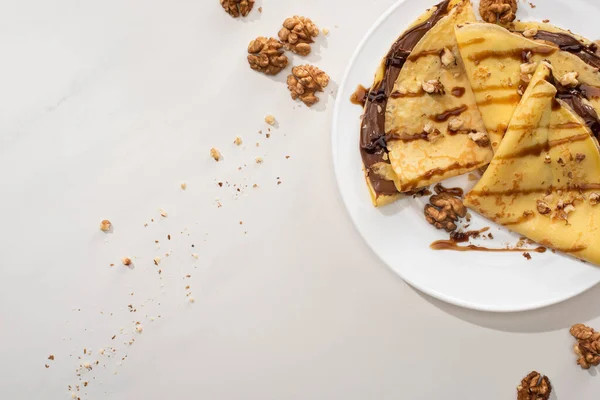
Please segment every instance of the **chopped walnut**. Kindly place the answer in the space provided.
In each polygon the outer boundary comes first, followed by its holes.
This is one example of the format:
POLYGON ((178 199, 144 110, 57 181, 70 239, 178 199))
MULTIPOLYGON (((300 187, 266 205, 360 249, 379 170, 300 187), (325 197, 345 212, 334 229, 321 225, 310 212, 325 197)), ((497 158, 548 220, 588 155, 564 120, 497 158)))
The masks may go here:
POLYGON ((517 388, 517 400, 549 400, 552 389, 551 384, 547 376, 544 376, 537 372, 533 371, 525 377, 517 388))
POLYGON ((562 76, 559 80, 560 84, 566 87, 573 87, 578 86, 579 82, 577 78, 579 77, 579 73, 577 72, 569 72, 562 76))
POLYGON ((181 181, 180 186, 182 190, 186 190, 187 188, 187 184, 186 182, 182 182, 181 181))
POLYGON ((448 67, 456 64, 456 59, 452 51, 445 47, 442 51, 440 56, 442 65, 446 67, 448 67))
POLYGON ((274 116, 272 115, 267 115, 265 118, 265 122, 270 125, 272 126, 275 125, 276 120, 274 116))
POLYGON ((594 206, 600 203, 600 194, 598 193, 591 193, 588 198, 591 205, 594 206))
POLYGON ((322 32, 325 36, 329 35, 330 31, 328 28, 324 28, 323 27, 322 32))
POLYGON ((545 215, 549 214, 552 210, 551 209, 547 203, 541 200, 538 200, 537 203, 537 209, 540 214, 545 215))
POLYGON ((447 232, 451 232, 457 229, 457 225, 455 223, 450 217, 449 213, 443 210, 439 210, 435 207, 428 204, 425 206, 424 213, 427 221, 438 229, 443 229, 447 231, 447 232))
POLYGON ((499 23, 506 24, 513 21, 516 17, 517 7, 517 0, 481 0, 479 10, 483 20, 490 23, 499 23))
POLYGON ((489 138, 486 133, 480 132, 476 132, 474 133, 469 133, 468 135, 469 139, 470 139, 476 143, 479 147, 487 147, 491 144, 489 138))
POLYGON ((571 327, 570 331, 571 335, 578 341, 574 347, 574 351, 578 357, 577 364, 581 366, 582 369, 589 369, 591 365, 596 366, 600 365, 600 332, 597 332, 593 329, 583 324, 576 324, 571 327))
POLYGON ((581 153, 577 153, 575 157, 575 161, 578 163, 579 163, 585 160, 586 156, 585 154, 581 153))
POLYGON ((263 37, 259 37, 250 42, 248 48, 249 55, 247 57, 250 67, 254 70, 270 75, 275 75, 277 74, 288 65, 289 60, 283 53, 283 44, 276 39, 263 37))
POLYGON ((292 69, 292 74, 288 76, 287 81, 288 89, 290 90, 292 99, 299 99, 309 107, 317 103, 320 99, 316 96, 316 92, 321 91, 329 84, 329 76, 317 67, 306 64, 308 65, 297 66, 292 69))
POLYGON ((444 87, 440 81, 438 80, 430 80, 422 83, 422 88, 426 93, 433 94, 444 94, 444 87))
POLYGON ((102 220, 100 226, 100 230, 104 232, 109 232, 111 229, 112 225, 110 221, 108 220, 102 220))
POLYGON ((550 164, 551 162, 551 156, 548 154, 546 154, 544 160, 544 161, 546 164, 550 164))
POLYGON ((520 70, 522 74, 530 74, 534 73, 536 69, 538 64, 534 62, 528 62, 520 65, 520 70))
POLYGON ((262 164, 263 162, 263 158, 261 157, 257 157, 256 156, 255 161, 258 164, 262 164))
POLYGON ((243 141, 241 137, 237 136, 234 141, 234 144, 238 146, 242 145, 243 141))
POLYGON ((431 204, 448 212, 456 219, 459 217, 464 218, 467 212, 466 208, 460 199, 446 192, 441 192, 441 193, 431 196, 430 201, 431 204))
POLYGON ((535 37, 538 33, 538 29, 536 28, 531 28, 526 30, 521 34, 527 38, 531 38, 535 37))
POLYGON ((221 161, 222 157, 221 153, 220 152, 217 148, 211 148, 210 153, 211 156, 214 160, 218 162, 221 161))
POLYGON ((448 129, 451 131, 456 132, 463 128, 464 124, 463 120, 457 117, 451 118, 448 124, 448 129))
POLYGON ((127 257, 123 257, 121 260, 122 264, 126 266, 130 266, 132 265, 132 261, 131 259, 127 257))
POLYGON ((443 138, 443 134, 437 129, 434 129, 433 131, 427 134, 427 141, 431 142, 429 143, 434 143, 438 141, 439 139, 443 138))
POLYGON ((319 28, 308 18, 300 16, 295 16, 284 20, 282 29, 278 33, 279 38, 284 44, 285 48, 297 54, 305 56, 311 52, 311 48, 310 43, 314 42, 312 38, 319 35, 319 28))
POLYGON ((255 0, 220 0, 220 2, 225 11, 235 18, 239 17, 240 15, 246 17, 250 12, 254 6, 255 0))

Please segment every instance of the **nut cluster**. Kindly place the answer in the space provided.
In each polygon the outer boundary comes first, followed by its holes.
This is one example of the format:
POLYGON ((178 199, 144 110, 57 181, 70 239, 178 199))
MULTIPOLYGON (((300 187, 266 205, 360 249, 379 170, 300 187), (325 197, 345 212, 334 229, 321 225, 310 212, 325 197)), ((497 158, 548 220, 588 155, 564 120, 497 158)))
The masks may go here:
POLYGON ((248 50, 249 55, 247 57, 250 67, 254 70, 270 75, 275 75, 277 74, 288 65, 289 60, 282 50, 283 44, 276 39, 263 37, 259 37, 249 43, 248 50))
POLYGON ((236 18, 241 16, 246 17, 251 11, 254 5, 255 0, 219 0, 224 10, 233 17, 236 18))
POLYGON ((279 38, 284 45, 286 49, 300 55, 305 56, 311 52, 311 48, 310 44, 314 42, 312 38, 319 35, 319 28, 308 18, 300 16, 294 16, 285 20, 281 29, 278 34, 279 38))
POLYGON ((482 19, 490 23, 497 23, 506 24, 515 20, 517 9, 517 0, 481 0, 479 9, 482 19))
POLYGON ((438 229, 443 229, 449 232, 454 232, 457 228, 456 222, 461 218, 465 217, 467 213, 466 207, 465 207, 460 198, 453 196, 450 192, 441 190, 436 186, 435 190, 437 194, 430 197, 430 203, 425 206, 424 212, 426 220, 432 225, 438 229))
POLYGON ((570 332, 573 337, 577 340, 574 350, 578 357, 577 364, 580 365, 582 369, 589 369, 591 365, 596 366, 600 365, 600 332, 597 332, 593 329, 583 324, 576 324, 571 327, 570 332))
POLYGON ((552 389, 551 384, 547 376, 544 376, 537 372, 533 371, 525 377, 517 388, 517 400, 549 400, 552 389))
POLYGON ((288 76, 287 81, 288 89, 290 90, 292 99, 299 99, 309 107, 317 103, 320 99, 316 96, 316 92, 322 91, 329 83, 329 76, 317 67, 306 64, 308 65, 297 66, 292 69, 292 74, 288 76))

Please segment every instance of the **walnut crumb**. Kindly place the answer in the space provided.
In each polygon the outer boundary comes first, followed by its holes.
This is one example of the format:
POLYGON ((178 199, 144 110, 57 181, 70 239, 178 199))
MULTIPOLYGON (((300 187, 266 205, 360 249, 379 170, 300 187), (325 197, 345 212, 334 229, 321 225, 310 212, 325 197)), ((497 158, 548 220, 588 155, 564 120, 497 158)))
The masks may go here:
POLYGON ((540 214, 545 215, 549 214, 552 210, 551 209, 547 203, 541 200, 538 200, 537 203, 537 209, 540 214))
POLYGON ((287 81, 288 89, 290 90, 292 99, 300 99, 306 105, 310 107, 318 102, 319 99, 316 95, 317 92, 323 92, 323 89, 328 86, 330 77, 325 72, 314 66, 308 64, 295 67, 292 70, 292 74, 288 76, 287 81))
POLYGON ((220 151, 216 148, 211 148, 210 153, 211 157, 216 161, 218 162, 222 160, 222 155, 220 151))
MULTIPOLYGON (((520 70, 522 74, 530 74, 534 73, 536 69, 538 64, 534 62, 528 62, 520 65, 520 70)), ((530 77, 529 80, 531 79, 530 77)))
POLYGON ((186 190, 187 188, 187 184, 186 182, 182 182, 181 181, 180 186, 182 190, 186 190))
POLYGON ((135 328, 137 333, 142 333, 144 328, 143 327, 142 325, 138 323, 135 328))
POLYGON ((165 210, 161 209, 160 210, 160 215, 164 218, 168 217, 168 213, 165 210))
POLYGON ((300 16, 294 16, 285 20, 281 29, 278 34, 279 38, 284 45, 286 49, 303 56, 308 55, 311 51, 311 46, 310 44, 314 42, 313 37, 319 36, 319 28, 308 18, 300 16))
POLYGON ((577 153, 575 157, 575 161, 578 163, 579 163, 585 160, 586 156, 585 154, 581 153, 577 153))
POLYGON ((430 81, 422 82, 422 88, 426 93, 431 94, 444 94, 444 87, 442 83, 438 80, 428 80, 430 81))
POLYGON ((130 266, 132 265, 132 261, 131 259, 127 257, 123 257, 121 260, 122 264, 126 266, 130 266))
POLYGON ((51 354, 51 355, 48 356, 48 360, 50 360, 54 361, 55 360, 55 356, 51 354))
POLYGON ((270 125, 272 126, 275 125, 276 120, 274 116, 272 115, 267 115, 265 118, 265 122, 270 125))
POLYGON ((452 66, 456 64, 456 59, 452 51, 447 48, 444 48, 441 53, 440 56, 441 62, 444 67, 448 67, 452 66))
POLYGON ((523 254, 524 258, 528 259, 526 260, 531 260, 532 258, 531 254, 528 252, 524 252, 523 254))
POLYGON ((483 20, 490 23, 499 23, 506 24, 513 21, 516 17, 517 7, 517 0, 481 0, 479 10, 483 20))
POLYGON ((199 259, 199 257, 198 253, 192 253, 191 256, 195 259, 199 259))
POLYGON ((156 258, 155 256, 154 260, 153 258, 154 264, 158 266, 160 264, 161 260, 161 258, 157 256, 156 258))
POLYGON ((251 11, 254 5, 255 0, 220 0, 221 5, 225 11, 233 17, 236 18, 241 16, 246 17, 251 11))
POLYGON ((237 136, 234 141, 233 143, 238 146, 242 145, 243 142, 241 137, 237 136))
POLYGON ((462 119, 457 117, 453 117, 449 122, 448 125, 448 129, 451 131, 456 132, 463 128, 464 124, 464 123, 462 119))
POLYGON ((284 55, 282 43, 275 38, 258 37, 250 42, 248 46, 248 54, 247 59, 252 69, 266 74, 267 75, 276 75, 287 66, 289 62, 288 58, 284 55))
POLYGON ((479 176, 475 175, 477 174, 469 173, 468 175, 468 179, 470 182, 477 181, 479 180, 479 176))
POLYGON ((264 161, 262 157, 256 157, 255 162, 258 164, 264 163, 262 162, 264 161))
POLYGON ((490 141, 488 136, 486 133, 482 132, 476 132, 474 133, 469 133, 468 135, 469 139, 470 139, 476 143, 479 147, 487 147, 490 145, 490 141))
POLYGON ((536 36, 538 33, 538 29, 534 27, 534 28, 527 29, 522 33, 524 37, 528 38, 532 38, 536 36))
POLYGON ((548 400, 552 391, 552 387, 548 377, 544 376, 537 372, 533 371, 525 377, 517 388, 517 400, 548 400))
POLYGON ((551 162, 551 156, 548 154, 546 154, 544 160, 544 161, 546 164, 550 164, 551 162))
POLYGON ((111 229, 112 225, 110 221, 108 220, 102 220, 100 224, 100 230, 104 232, 109 232, 111 229))
POLYGON ((579 73, 577 72, 569 72, 562 76, 559 80, 560 84, 566 87, 573 87, 578 86, 579 82, 577 78, 579 77, 579 73))
POLYGON ((330 31, 329 29, 325 28, 323 28, 322 31, 325 36, 329 35, 330 31))

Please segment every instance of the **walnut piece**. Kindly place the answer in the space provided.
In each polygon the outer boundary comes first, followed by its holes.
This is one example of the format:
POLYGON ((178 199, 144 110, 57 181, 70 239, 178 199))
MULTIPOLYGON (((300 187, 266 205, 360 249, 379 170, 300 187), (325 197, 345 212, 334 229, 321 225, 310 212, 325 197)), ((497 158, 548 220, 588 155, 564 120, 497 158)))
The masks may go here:
POLYGON ((102 220, 100 224, 100 230, 104 232, 109 232, 111 229, 112 225, 110 221, 108 220, 102 220))
POLYGON ((287 81, 288 89, 290 90, 292 99, 299 99, 309 107, 317 103, 320 99, 316 96, 316 92, 322 91, 329 83, 329 76, 317 67, 308 64, 306 65, 297 66, 292 69, 292 74, 288 76, 287 81))
MULTIPOLYGON (((534 73, 536 69, 538 64, 534 62, 528 62, 520 65, 520 70, 522 74, 530 74, 534 73)), ((531 79, 530 77, 529 80, 531 79)))
POLYGON ((429 143, 434 143, 438 141, 439 139, 443 138, 443 134, 437 129, 434 129, 433 131, 427 134, 427 141, 431 142, 429 143))
POLYGON ((569 87, 573 87, 578 86, 579 82, 577 78, 579 77, 579 73, 577 72, 569 72, 562 76, 559 80, 559 81, 562 86, 569 87))
POLYGON ((499 23, 506 24, 513 21, 516 17, 517 7, 517 0, 481 0, 479 10, 483 20, 490 23, 499 23))
POLYGON ((249 55, 247 57, 250 67, 254 70, 270 75, 275 75, 277 74, 288 65, 289 60, 283 53, 283 44, 276 39, 263 37, 258 37, 250 42, 248 48, 249 55))
POLYGON ((442 51, 440 56, 442 65, 446 67, 450 67, 456 63, 456 59, 452 51, 445 47, 442 51))
POLYGON ((265 120, 266 123, 272 126, 275 125, 276 120, 274 116, 272 115, 267 115, 264 120, 265 120))
POLYGON ((526 30, 522 33, 524 37, 528 38, 532 38, 536 36, 538 33, 538 29, 536 28, 531 28, 526 30))
POLYGON ((469 139, 470 139, 476 143, 479 147, 487 147, 490 145, 490 141, 488 136, 486 133, 482 132, 476 132, 474 133, 469 133, 468 135, 469 139))
POLYGON ((243 144, 243 141, 241 137, 237 136, 234 141, 233 143, 237 146, 239 146, 243 144))
POLYGON ((548 154, 546 154, 544 160, 544 161, 546 164, 550 164, 551 162, 551 156, 548 154))
POLYGON ((537 203, 537 209, 540 214, 545 215, 549 214, 552 210, 551 209, 547 203, 541 200, 538 200, 537 203))
POLYGON ((537 372, 533 371, 525 377, 517 388, 517 400, 549 400, 552 389, 551 384, 547 376, 544 376, 537 372))
POLYGON ((450 216, 449 213, 443 210, 440 210, 430 204, 426 204, 424 211, 425 217, 427 221, 438 229, 443 229, 447 231, 447 232, 451 232, 457 229, 457 226, 450 216))
POLYGON ((297 54, 305 56, 311 52, 311 48, 310 43, 314 42, 312 38, 319 35, 319 28, 308 18, 300 16, 293 16, 295 17, 288 18, 283 22, 283 26, 278 35, 285 48, 297 54))
POLYGON ((228 13, 233 17, 236 18, 240 16, 246 17, 250 12, 254 6, 255 0, 219 0, 224 10, 228 13))
POLYGON ((585 154, 581 153, 577 153, 575 157, 575 161, 578 163, 580 163, 585 160, 586 156, 585 154))
POLYGON ((218 149, 216 148, 211 148, 210 153, 211 156, 214 160, 218 162, 222 159, 222 155, 218 149))
POLYGON ((592 206, 594 206, 600 203, 600 194, 598 193, 591 193, 589 196, 589 201, 592 206))
POLYGON ((422 87, 425 92, 429 94, 444 94, 444 87, 440 81, 438 80, 430 80, 422 83, 422 87))
POLYGON ((467 212, 466 208, 460 199, 446 192, 441 192, 441 193, 431 196, 430 201, 431 204, 449 213, 453 220, 457 220, 459 217, 464 218, 467 212))
POLYGON ((589 369, 591 365, 596 366, 600 365, 600 332, 597 332, 593 329, 583 324, 576 324, 571 327, 570 331, 571 335, 578 341, 574 347, 574 351, 578 357, 577 364, 581 366, 582 369, 589 369))
POLYGON ((451 131, 456 132, 460 130, 463 126, 464 124, 463 120, 457 117, 453 117, 449 122, 448 125, 448 129, 451 131))
POLYGON ((132 264, 132 260, 128 257, 123 257, 121 260, 123 265, 128 266, 130 266, 132 264))

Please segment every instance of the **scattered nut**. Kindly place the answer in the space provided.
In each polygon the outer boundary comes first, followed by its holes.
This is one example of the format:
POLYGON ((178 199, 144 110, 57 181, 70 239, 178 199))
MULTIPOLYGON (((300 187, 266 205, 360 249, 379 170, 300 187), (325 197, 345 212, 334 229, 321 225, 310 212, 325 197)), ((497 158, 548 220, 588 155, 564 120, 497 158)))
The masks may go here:
POLYGON ((546 164, 550 164, 551 162, 551 156, 548 154, 546 154, 544 160, 544 161, 546 164))
POLYGON ((474 133, 469 133, 468 135, 469 139, 470 139, 476 143, 479 147, 487 147, 491 144, 489 138, 486 133, 482 132, 476 132, 474 133))
POLYGON ((538 33, 538 29, 534 27, 526 30, 522 33, 524 37, 528 38, 532 38, 536 36, 538 33))
POLYGON ((299 99, 306 104, 309 108, 320 100, 316 95, 316 92, 321 91, 329 84, 329 76, 317 67, 306 64, 308 65, 297 66, 292 69, 292 74, 288 76, 287 81, 288 89, 290 90, 292 99, 299 99))
POLYGON ((544 376, 537 372, 533 371, 525 377, 517 388, 517 400, 549 400, 552 389, 551 384, 547 376, 544 376))
POLYGON ((222 155, 218 149, 216 148, 211 148, 210 153, 211 156, 214 160, 218 162, 221 161, 222 157, 222 155))
POLYGON ((121 260, 122 264, 126 266, 130 266, 132 264, 132 260, 131 259, 127 257, 123 257, 121 260))
POLYGON ((55 360, 55 356, 51 354, 51 355, 48 356, 48 360, 50 360, 54 361, 55 360))
POLYGON ((284 20, 282 29, 278 33, 279 38, 284 45, 286 49, 300 55, 307 56, 311 51, 310 43, 314 42, 312 38, 319 35, 319 28, 308 18, 300 16, 295 16, 284 20))
POLYGON ((435 128, 435 127, 432 122, 428 122, 424 124, 423 131, 428 134, 434 132, 435 128))
POLYGON ((448 67, 456 64, 456 59, 452 51, 445 47, 442 51, 440 56, 442 65, 446 67, 448 67))
POLYGON ((111 229, 112 225, 110 221, 108 220, 102 220, 100 226, 100 230, 104 232, 109 232, 111 229))
POLYGON ((165 210, 161 209, 160 210, 160 215, 164 218, 168 217, 168 213, 165 210))
POLYGON ((198 253, 192 253, 191 256, 196 259, 199 259, 199 257, 198 253))
POLYGON ((326 36, 330 33, 329 29, 325 28, 323 28, 322 31, 325 36, 326 36))
POLYGON ((156 258, 155 256, 154 260, 153 258, 154 264, 158 266, 160 264, 161 260, 161 258, 157 256, 156 258))
POLYGON ((517 7, 517 0, 481 0, 479 10, 483 20, 490 23, 501 23, 506 24, 513 21, 516 17, 517 7))
POLYGON ((269 75, 275 75, 277 74, 288 65, 289 60, 283 53, 283 44, 276 39, 263 37, 259 37, 250 42, 248 48, 248 54, 247 59, 252 69, 269 75))
POLYGON ((536 69, 538 64, 534 62, 528 62, 520 65, 520 70, 522 74, 530 74, 534 73, 536 69))
POLYGON ((549 214, 552 210, 551 209, 547 203, 541 200, 538 200, 537 203, 537 209, 540 214, 545 215, 549 214))
POLYGON ((564 213, 568 215, 573 212, 575 211, 575 206, 572 204, 567 204, 563 209, 564 213))
POLYGON ((427 221, 438 229, 443 229, 447 231, 447 232, 451 232, 457 229, 457 225, 450 219, 448 213, 443 210, 439 210, 430 204, 426 204, 424 211, 425 217, 427 221))
POLYGON ((186 182, 182 182, 181 181, 180 186, 182 190, 186 190, 187 188, 187 184, 186 182))
POLYGON ((263 163, 263 158, 261 157, 256 157, 255 161, 258 165, 259 164, 263 163))
POLYGON ((594 206, 600 203, 600 194, 598 193, 591 193, 588 198, 591 205, 594 206))
POLYGON ((265 122, 270 125, 272 126, 276 124, 275 123, 276 121, 274 116, 272 115, 267 115, 265 118, 265 122))
POLYGON ((575 161, 578 163, 580 163, 585 160, 586 156, 585 154, 581 153, 577 153, 575 157, 575 161))
POLYGON ((566 87, 572 87, 576 86, 580 83, 579 82, 577 78, 579 77, 579 73, 577 72, 569 72, 562 76, 559 80, 560 84, 566 87))
POLYGON ((448 124, 448 129, 451 131, 456 132, 463 128, 464 124, 463 120, 457 117, 451 118, 448 124))
POLYGON ((429 143, 434 143, 436 142, 443 137, 443 135, 438 129, 434 129, 431 133, 428 133, 427 137, 427 141, 431 142, 429 143))
POLYGON ((241 136, 240 138, 239 136, 235 138, 234 143, 234 144, 238 146, 242 145, 243 141, 242 142, 241 136))
POLYGON ((142 333, 144 328, 143 327, 142 325, 138 324, 138 326, 137 324, 135 328, 138 334, 139 332, 140 334, 142 333))
POLYGON ((570 332, 573 337, 578 340, 574 347, 574 351, 578 357, 577 364, 580 365, 582 369, 589 369, 591 365, 596 366, 600 365, 600 332, 597 332, 593 329, 583 324, 576 324, 571 327, 570 332))
POLYGON ((423 82, 422 85, 423 90, 427 93, 432 94, 444 94, 444 87, 440 81, 438 80, 428 80, 430 81, 423 82))
POLYGON ((254 6, 255 0, 220 0, 220 2, 225 11, 235 18, 239 17, 240 15, 246 17, 250 12, 254 6))

